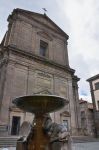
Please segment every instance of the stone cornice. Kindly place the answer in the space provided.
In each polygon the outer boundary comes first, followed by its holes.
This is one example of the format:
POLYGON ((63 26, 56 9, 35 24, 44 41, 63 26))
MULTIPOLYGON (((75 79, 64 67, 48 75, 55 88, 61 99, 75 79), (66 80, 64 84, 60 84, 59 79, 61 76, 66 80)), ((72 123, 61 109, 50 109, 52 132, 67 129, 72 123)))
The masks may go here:
POLYGON ((77 82, 81 79, 79 78, 75 75, 72 77, 74 82, 77 82))
POLYGON ((27 52, 23 50, 17 48, 10 45, 11 46, 4 47, 5 50, 7 50, 19 53, 21 55, 25 55, 23 56, 28 57, 36 60, 44 63, 45 64, 52 65, 50 66, 56 67, 60 69, 70 73, 72 75, 74 75, 75 71, 75 70, 70 68, 69 66, 58 64, 58 63, 53 61, 46 58, 41 57, 38 55, 36 55, 30 52, 27 52))

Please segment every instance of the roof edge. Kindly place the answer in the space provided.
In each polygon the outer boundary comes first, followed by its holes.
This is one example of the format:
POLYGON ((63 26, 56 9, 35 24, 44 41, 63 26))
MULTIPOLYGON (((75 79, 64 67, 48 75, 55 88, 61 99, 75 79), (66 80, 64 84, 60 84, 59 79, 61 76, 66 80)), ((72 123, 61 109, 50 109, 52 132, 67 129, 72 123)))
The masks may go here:
POLYGON ((86 80, 87 81, 89 82, 99 78, 99 74, 95 75, 92 77, 86 80))

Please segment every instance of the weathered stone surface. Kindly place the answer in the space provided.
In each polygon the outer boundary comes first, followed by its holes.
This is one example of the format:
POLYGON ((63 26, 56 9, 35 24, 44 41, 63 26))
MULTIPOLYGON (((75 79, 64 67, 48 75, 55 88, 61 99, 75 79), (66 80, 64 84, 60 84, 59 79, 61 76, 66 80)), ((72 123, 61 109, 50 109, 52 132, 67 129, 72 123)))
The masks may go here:
MULTIPOLYGON (((67 48, 67 42, 68 36, 56 25, 46 16, 39 14, 38 15, 32 12, 30 16, 30 12, 18 9, 16 14, 16 10, 14 11, 12 16, 8 18, 9 24, 8 32, 5 39, 2 50, 3 56, 7 51, 7 57, 9 61, 1 67, 1 71, 0 86, 4 88, 0 92, 1 99, 0 120, 6 124, 8 124, 8 129, 9 135, 11 132, 13 117, 16 116, 20 117, 20 127, 23 121, 31 121, 31 115, 27 113, 27 114, 20 110, 15 108, 12 103, 13 99, 18 96, 28 95, 36 93, 43 93, 45 90, 52 94, 62 96, 69 100, 69 104, 61 110, 52 114, 51 115, 54 121, 58 123, 63 123, 63 119, 68 121, 68 128, 72 134, 78 134, 78 130, 79 124, 78 120, 79 116, 77 115, 78 111, 78 89, 77 85, 78 79, 74 74, 74 70, 69 67, 68 55, 67 48), (48 56, 44 57, 40 55, 40 40, 44 41, 44 42, 48 43, 48 56), (70 115, 66 115, 66 111, 68 111, 70 115), (75 84, 76 88, 73 88, 75 84)), ((4 60, 1 57, 0 61, 4 60)))

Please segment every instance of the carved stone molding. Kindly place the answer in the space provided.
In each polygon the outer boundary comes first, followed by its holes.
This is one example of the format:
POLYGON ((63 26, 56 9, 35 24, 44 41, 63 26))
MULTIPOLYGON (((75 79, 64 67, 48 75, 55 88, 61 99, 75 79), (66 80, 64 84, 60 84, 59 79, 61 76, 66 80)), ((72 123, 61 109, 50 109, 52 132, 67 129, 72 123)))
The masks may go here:
POLYGON ((49 40, 52 41, 53 40, 52 36, 48 33, 44 31, 41 31, 37 32, 37 34, 44 38, 49 40))

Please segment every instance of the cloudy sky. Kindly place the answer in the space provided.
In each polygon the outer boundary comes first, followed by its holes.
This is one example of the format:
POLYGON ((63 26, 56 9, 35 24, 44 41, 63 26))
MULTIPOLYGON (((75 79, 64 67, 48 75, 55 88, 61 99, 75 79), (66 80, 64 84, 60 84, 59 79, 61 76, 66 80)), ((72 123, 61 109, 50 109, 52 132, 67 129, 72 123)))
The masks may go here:
POLYGON ((20 8, 40 13, 44 13, 43 12, 42 8, 46 8, 48 10, 47 15, 60 27, 69 35, 68 46, 69 59, 71 68, 75 69, 76 71, 76 75, 81 78, 80 82, 79 83, 79 94, 80 98, 84 98, 89 101, 91 100, 90 96, 90 92, 89 85, 86 81, 86 80, 94 75, 99 74, 98 65, 99 67, 99 60, 98 62, 99 54, 99 0, 47 0, 27 0, 29 1, 21 0, 0 0, 0 41, 1 41, 7 29, 7 18, 14 8, 20 8))

